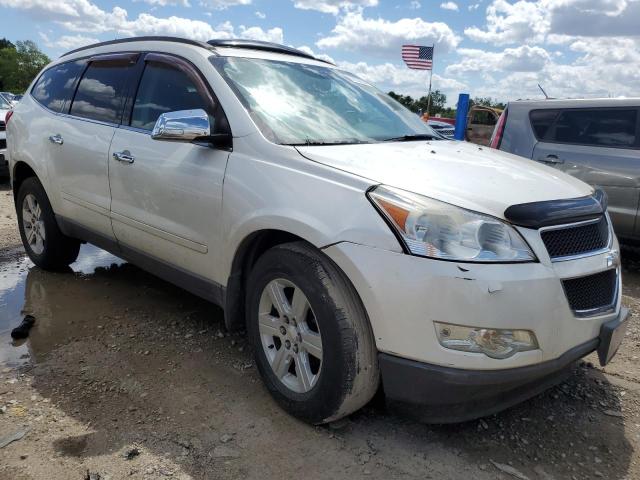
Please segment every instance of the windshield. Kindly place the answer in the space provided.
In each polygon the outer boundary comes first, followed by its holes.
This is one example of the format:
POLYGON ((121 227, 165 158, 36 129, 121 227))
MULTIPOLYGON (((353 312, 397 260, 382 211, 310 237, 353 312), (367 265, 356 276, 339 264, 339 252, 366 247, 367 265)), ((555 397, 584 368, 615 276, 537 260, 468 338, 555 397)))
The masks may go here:
POLYGON ((211 61, 236 94, 266 138, 276 143, 293 145, 367 143, 400 139, 423 138, 441 138, 416 115, 385 94, 351 74, 332 68, 291 62, 231 57, 213 57, 211 61))

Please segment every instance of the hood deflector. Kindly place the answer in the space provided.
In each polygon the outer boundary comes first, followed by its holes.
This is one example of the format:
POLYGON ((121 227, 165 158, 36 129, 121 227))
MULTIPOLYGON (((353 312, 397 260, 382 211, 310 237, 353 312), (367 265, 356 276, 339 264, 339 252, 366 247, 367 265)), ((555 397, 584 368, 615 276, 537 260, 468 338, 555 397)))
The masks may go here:
POLYGON ((513 224, 524 227, 537 229, 543 227, 571 223, 596 218, 604 213, 607 207, 607 198, 604 191, 597 189, 592 195, 578 198, 543 201, 513 205, 507 208, 504 213, 505 218, 513 224))

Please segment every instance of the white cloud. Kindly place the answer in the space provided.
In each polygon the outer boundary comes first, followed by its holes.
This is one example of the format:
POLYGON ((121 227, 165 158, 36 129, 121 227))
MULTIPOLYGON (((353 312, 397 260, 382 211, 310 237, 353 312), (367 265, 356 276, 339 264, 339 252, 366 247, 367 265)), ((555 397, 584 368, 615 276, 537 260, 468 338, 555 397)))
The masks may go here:
POLYGON ((480 7, 480 3, 476 3, 468 6, 468 10, 471 11, 476 10, 480 7))
POLYGON ((266 17, 266 14, 260 11, 256 11, 255 14, 258 18, 263 19, 267 18, 266 17))
MULTIPOLYGON (((422 96, 427 94, 426 74, 422 71, 412 70, 389 63, 370 65, 365 62, 349 63, 351 62, 338 62, 338 67, 350 72, 356 75, 384 91, 395 90, 418 97, 422 96)), ((458 93, 466 89, 468 86, 455 79, 447 78, 434 74, 433 77, 433 89, 438 89, 447 93, 451 100, 458 93)))
POLYGON ((459 9, 458 5, 454 2, 452 1, 448 1, 440 4, 440 8, 442 9, 454 11, 458 11, 459 9))
POLYGON ((410 9, 419 9, 421 8, 421 4, 419 1, 415 0, 412 0, 409 6, 410 9))
POLYGON ((473 26, 463 31, 473 41, 492 43, 498 45, 529 42, 540 43, 549 40, 556 43, 565 36, 639 36, 638 20, 640 16, 640 0, 539 0, 535 1, 519 0, 512 3, 507 0, 494 0, 487 9, 486 24, 484 28, 473 26))
POLYGON ((319 54, 309 47, 305 45, 297 47, 292 47, 313 56, 318 59, 326 61, 331 63, 334 64, 336 63, 334 59, 330 56, 325 54, 319 54))
POLYGON ((154 6, 162 7, 167 6, 176 6, 191 7, 189 0, 133 0, 136 2, 141 1, 147 4, 154 6))
POLYGON ((551 56, 544 48, 537 46, 532 47, 524 45, 516 48, 508 48, 501 52, 489 52, 477 49, 458 49, 457 53, 463 58, 457 63, 447 66, 446 71, 447 75, 461 75, 472 72, 488 72, 501 71, 524 72, 539 71, 551 60, 551 56))
POLYGON ((466 28, 464 32, 470 39, 480 42, 488 42, 498 45, 513 43, 523 43, 528 41, 541 42, 549 28, 549 21, 545 12, 539 3, 520 0, 512 4, 505 0, 495 0, 487 9, 487 22, 485 30, 475 27, 466 28))
POLYGON ((223 10, 233 6, 242 5, 248 5, 252 3, 252 0, 200 0, 200 5, 206 8, 217 10, 223 10))
POLYGON ((317 41, 316 45, 321 49, 334 48, 363 51, 370 54, 381 56, 387 56, 391 54, 399 55, 401 45, 409 41, 427 44, 435 43, 437 49, 451 51, 457 47, 460 39, 445 22, 426 22, 420 18, 404 18, 394 22, 379 18, 364 18, 361 12, 350 12, 341 17, 331 33, 317 41))
POLYGON ((240 37, 245 39, 258 40, 272 42, 282 44, 284 40, 283 30, 281 28, 277 27, 267 30, 266 31, 259 27, 248 27, 248 28, 243 25, 239 26, 240 32, 240 37))
MULTIPOLYGON (((214 27, 203 21, 173 16, 161 18, 145 12, 130 20, 126 10, 116 6, 109 12, 102 9, 88 0, 59 0, 55 3, 48 0, 0 0, 0 5, 24 10, 32 17, 39 20, 47 19, 56 22, 71 32, 96 34, 109 32, 121 36, 150 35, 164 35, 184 37, 204 41, 214 38, 232 38, 237 36, 233 26, 229 21, 214 27)), ((282 42, 283 33, 281 28, 275 28, 265 31, 257 27, 244 27, 240 27, 240 34, 250 38, 282 42)), ((214 3, 219 5, 246 2, 250 0, 221 0, 214 3)))
POLYGON ((57 48, 65 50, 71 50, 92 44, 100 42, 97 38, 80 35, 63 35, 55 40, 51 40, 47 35, 40 33, 40 35, 47 47, 52 48, 57 48))
POLYGON ((294 0, 294 7, 299 9, 308 10, 315 10, 323 13, 327 13, 337 15, 341 10, 346 11, 346 10, 361 9, 367 7, 373 7, 378 5, 378 0, 294 0))

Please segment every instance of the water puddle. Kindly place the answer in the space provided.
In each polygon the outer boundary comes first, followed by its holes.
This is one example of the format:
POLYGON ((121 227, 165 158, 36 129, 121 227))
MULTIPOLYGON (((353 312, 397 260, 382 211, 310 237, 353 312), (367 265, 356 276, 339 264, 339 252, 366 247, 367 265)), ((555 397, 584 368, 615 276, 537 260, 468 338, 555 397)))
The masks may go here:
MULTIPOLYGON (((32 360, 36 361, 50 350, 60 336, 69 334, 69 329, 75 325, 75 318, 84 314, 86 308, 90 308, 91 295, 86 299, 83 291, 75 285, 69 288, 71 282, 83 282, 102 270, 118 268, 124 261, 98 248, 83 244, 78 259, 67 272, 46 272, 34 266, 24 253, 13 259, 6 260, 0 263, 0 365, 6 367, 17 367, 25 364, 32 360), (11 330, 20 324, 23 317, 28 314, 33 315, 37 320, 27 340, 15 341, 10 337, 11 330)), ((98 289, 93 295, 97 293, 104 295, 104 290, 98 289)))

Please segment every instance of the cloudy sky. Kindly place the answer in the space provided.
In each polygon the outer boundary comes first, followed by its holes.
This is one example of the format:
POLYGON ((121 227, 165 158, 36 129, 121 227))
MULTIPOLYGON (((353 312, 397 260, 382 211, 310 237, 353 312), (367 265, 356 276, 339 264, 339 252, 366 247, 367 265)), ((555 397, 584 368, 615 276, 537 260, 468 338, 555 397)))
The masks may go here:
POLYGON ((476 96, 490 96, 503 100, 540 97, 538 82, 554 97, 613 96, 640 96, 640 0, 398 0, 0 0, 2 35, 12 40, 33 39, 52 57, 85 44, 133 35, 177 35, 203 40, 238 37, 272 41, 298 47, 326 57, 384 89, 415 95, 426 93, 426 72, 408 70, 401 61, 400 48, 403 43, 435 45, 434 87, 446 92, 452 104, 461 90, 476 96))

